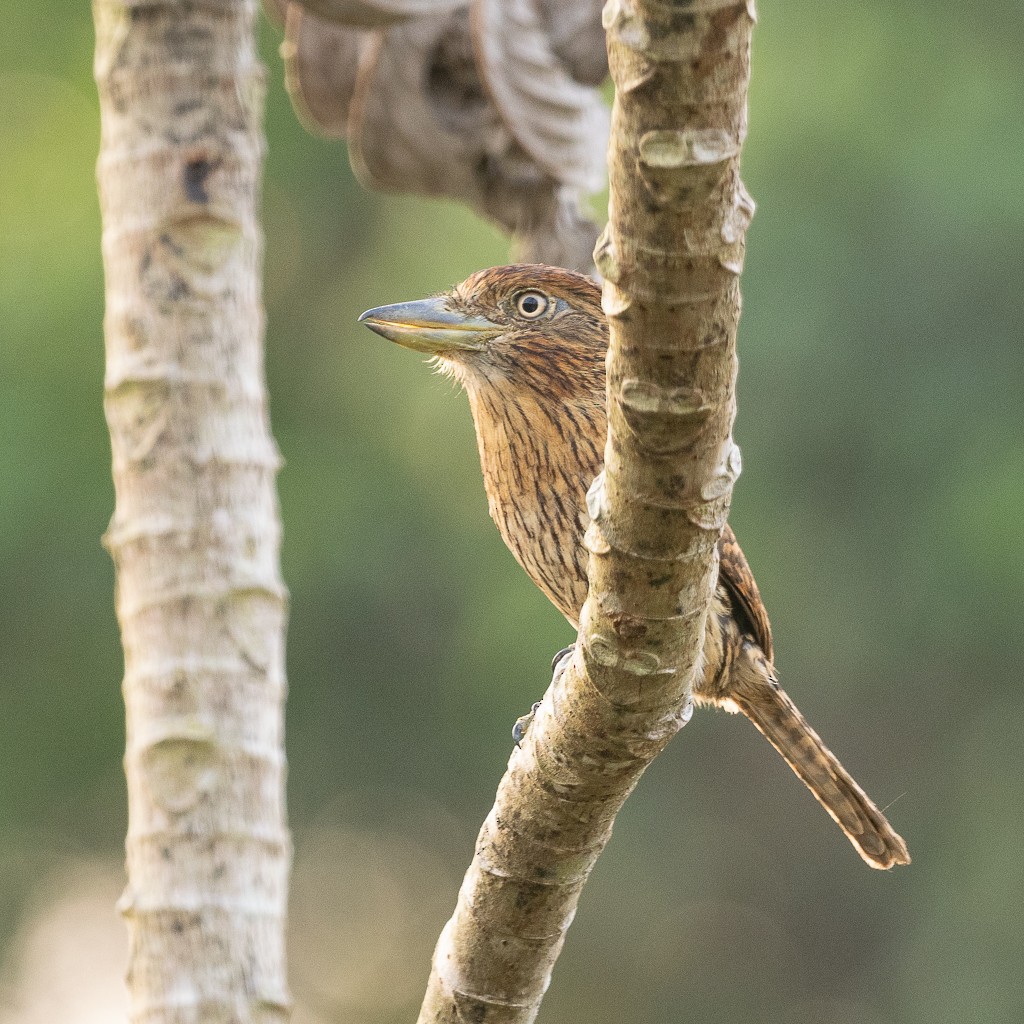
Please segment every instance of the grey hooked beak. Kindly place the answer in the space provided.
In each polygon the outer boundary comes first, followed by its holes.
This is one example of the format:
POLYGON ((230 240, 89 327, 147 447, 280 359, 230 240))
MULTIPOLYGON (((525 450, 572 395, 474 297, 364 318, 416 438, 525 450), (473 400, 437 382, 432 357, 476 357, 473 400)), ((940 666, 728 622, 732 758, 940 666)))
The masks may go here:
POLYGON ((364 312, 358 319, 376 333, 404 347, 433 355, 442 355, 455 351, 481 351, 488 340, 504 332, 505 328, 483 317, 477 317, 449 309, 443 296, 378 307, 364 312))

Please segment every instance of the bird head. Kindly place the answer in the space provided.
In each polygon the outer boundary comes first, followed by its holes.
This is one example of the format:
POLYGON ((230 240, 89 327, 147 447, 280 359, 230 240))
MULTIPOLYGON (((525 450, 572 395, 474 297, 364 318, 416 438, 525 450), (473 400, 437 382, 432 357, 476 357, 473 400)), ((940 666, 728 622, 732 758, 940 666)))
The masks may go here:
POLYGON ((532 579, 575 626, 586 595, 586 551, 578 541, 587 522, 585 492, 601 467, 606 431, 605 368, 608 334, 597 284, 578 273, 541 265, 514 265, 479 271, 448 292, 430 298, 370 309, 359 318, 375 332, 403 346, 431 355, 439 368, 458 379, 467 392, 475 426, 490 514, 509 548, 532 579))
POLYGON ((359 320, 378 334, 402 346, 431 355, 442 369, 453 374, 472 393, 495 388, 505 392, 528 391, 550 402, 604 397, 604 358, 607 348, 607 329, 600 303, 600 289, 591 279, 571 271, 540 265, 512 265, 479 271, 446 293, 433 297, 374 308, 363 313, 359 320))

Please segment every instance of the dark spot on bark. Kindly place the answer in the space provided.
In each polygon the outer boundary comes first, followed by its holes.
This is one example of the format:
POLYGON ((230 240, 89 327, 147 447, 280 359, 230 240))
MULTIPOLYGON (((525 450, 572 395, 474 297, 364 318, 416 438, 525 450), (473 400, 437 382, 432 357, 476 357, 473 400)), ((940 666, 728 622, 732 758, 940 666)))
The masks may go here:
POLYGON ((177 275, 173 275, 170 281, 167 290, 167 298, 172 301, 177 301, 183 298, 189 294, 189 288, 184 279, 177 275))
POLYGON ((174 255, 182 258, 185 254, 184 247, 173 240, 171 236, 165 232, 159 236, 160 244, 174 255))
POLYGON ((220 161, 213 161, 202 158, 197 158, 186 163, 183 174, 183 182, 186 195, 190 201, 205 204, 210 200, 206 187, 206 181, 209 176, 219 165, 220 161))
POLYGON ((455 1019, 464 1018, 471 1024, 483 1024, 488 1014, 488 1004, 480 1002, 473 1002, 462 1006, 455 1015, 455 1019))
POLYGON ((618 637, 625 642, 630 642, 640 639, 647 634, 647 626, 644 621, 633 616, 625 614, 610 615, 611 621, 618 637))

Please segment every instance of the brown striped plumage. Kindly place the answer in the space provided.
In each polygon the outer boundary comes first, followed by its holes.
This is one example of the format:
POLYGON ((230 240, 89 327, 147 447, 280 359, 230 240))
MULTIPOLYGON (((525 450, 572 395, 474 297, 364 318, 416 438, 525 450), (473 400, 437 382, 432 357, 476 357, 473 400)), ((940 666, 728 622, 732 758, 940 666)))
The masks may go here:
MULTIPOLYGON (((581 540, 588 523, 585 493, 602 465, 606 429, 604 362, 608 338, 598 287, 589 278, 557 268, 523 265, 483 270, 432 302, 445 326, 466 322, 483 331, 480 345, 462 345, 460 333, 453 348, 434 340, 428 345, 415 332, 433 325, 422 317, 426 302, 382 308, 363 314, 370 327, 400 343, 432 353, 440 366, 459 380, 467 392, 473 414, 490 513, 505 542, 526 572, 575 627, 587 593, 587 555, 581 540), (542 311, 528 317, 518 306, 526 295, 535 295, 542 311), (401 326, 400 310, 416 307, 417 318, 401 326)), ((842 829, 866 862, 877 869, 910 862, 904 841, 826 747, 777 683, 770 624, 752 573, 731 529, 727 525, 721 539, 719 584, 708 621, 704 675, 695 688, 695 701, 744 713, 780 753, 842 829)))

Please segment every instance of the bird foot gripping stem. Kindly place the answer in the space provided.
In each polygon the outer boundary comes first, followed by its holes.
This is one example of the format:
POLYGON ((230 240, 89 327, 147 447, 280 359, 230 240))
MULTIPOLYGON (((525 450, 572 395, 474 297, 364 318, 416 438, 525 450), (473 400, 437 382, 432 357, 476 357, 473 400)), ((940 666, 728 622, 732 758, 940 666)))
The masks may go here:
POLYGON ((530 712, 518 718, 514 724, 512 730, 512 736, 516 747, 520 746, 530 725, 531 725, 537 711, 541 705, 541 701, 535 701, 532 706, 530 712))
MULTIPOLYGON (((516 720, 512 729, 512 736, 516 746, 519 747, 542 702, 538 701, 533 703, 530 711, 516 720)), ((554 657, 551 664, 553 675, 553 682, 565 671, 575 650, 575 644, 559 651, 554 657)))

